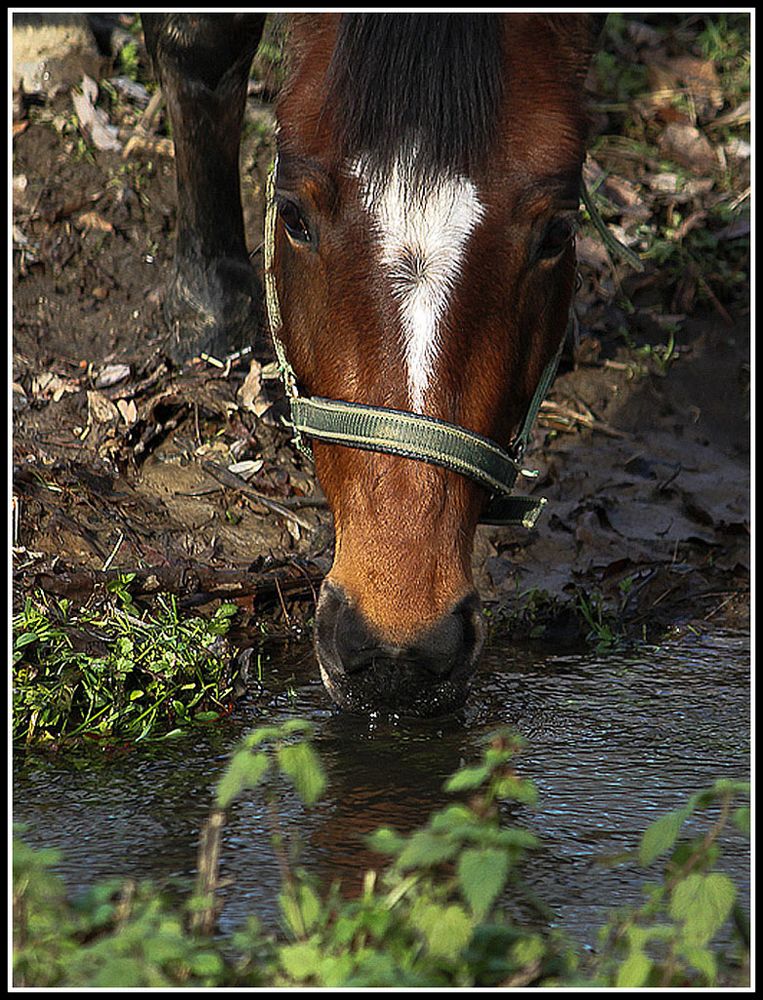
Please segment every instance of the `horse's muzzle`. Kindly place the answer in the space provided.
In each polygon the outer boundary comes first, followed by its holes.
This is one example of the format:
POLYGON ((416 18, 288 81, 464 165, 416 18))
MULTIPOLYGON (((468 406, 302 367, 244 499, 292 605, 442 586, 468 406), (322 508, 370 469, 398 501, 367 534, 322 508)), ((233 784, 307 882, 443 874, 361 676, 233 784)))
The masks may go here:
POLYGON ((316 615, 315 643, 318 660, 325 686, 334 701, 341 707, 354 712, 392 712, 406 715, 431 717, 448 713, 461 707, 467 696, 470 681, 484 641, 484 630, 477 593, 472 592, 462 599, 443 617, 405 646, 385 642, 337 584, 327 581, 323 585, 316 615))

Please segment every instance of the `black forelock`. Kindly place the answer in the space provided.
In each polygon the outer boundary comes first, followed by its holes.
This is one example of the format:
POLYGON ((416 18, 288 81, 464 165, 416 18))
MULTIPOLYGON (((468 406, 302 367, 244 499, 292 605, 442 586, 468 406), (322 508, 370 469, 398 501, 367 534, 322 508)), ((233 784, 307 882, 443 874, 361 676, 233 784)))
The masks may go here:
POLYGON ((328 71, 325 106, 333 124, 339 154, 344 160, 362 156, 366 178, 377 181, 388 178, 401 157, 409 164, 412 182, 437 174, 469 173, 486 159, 494 135, 503 92, 504 74, 499 16, 480 14, 410 14, 345 14, 341 17, 336 45, 328 71))

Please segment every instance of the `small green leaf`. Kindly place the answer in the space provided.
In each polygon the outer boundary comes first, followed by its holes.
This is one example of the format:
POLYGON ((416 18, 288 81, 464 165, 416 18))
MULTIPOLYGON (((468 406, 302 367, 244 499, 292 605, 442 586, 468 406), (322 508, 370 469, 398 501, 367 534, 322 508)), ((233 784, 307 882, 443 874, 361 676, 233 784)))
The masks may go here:
POLYGON ((290 977, 298 982, 303 982, 315 976, 321 963, 321 953, 317 944, 310 942, 299 942, 281 947, 279 957, 281 966, 290 977))
POLYGON ((647 828, 642 836, 639 851, 640 862, 644 865, 651 864, 656 858, 670 850, 673 846, 680 832, 681 826, 691 811, 685 808, 668 813, 656 820, 647 828))
POLYGON ((462 768, 447 780, 444 786, 444 790, 451 793, 472 790, 478 787, 490 776, 491 768, 485 764, 481 766, 469 767, 462 768))
POLYGON ((296 937, 302 937, 311 932, 317 922, 321 912, 321 903, 314 891, 308 885, 301 883, 279 895, 279 903, 283 916, 292 932, 296 937))
POLYGON ((458 861, 457 874, 461 892, 477 920, 483 920, 504 887, 509 868, 509 858, 505 852, 490 848, 471 848, 463 851, 458 861))
POLYGON ((327 782, 322 766, 312 747, 306 741, 301 743, 284 745, 279 747, 277 757, 280 768, 290 779, 303 802, 307 805, 312 805, 319 799, 325 789, 327 782))
POLYGON ((439 811, 431 817, 429 825, 432 832, 445 833, 453 832, 458 835, 468 828, 479 827, 480 823, 478 818, 473 811, 466 806, 459 803, 450 805, 439 811))
POLYGON ((218 808, 226 809, 232 801, 246 789, 255 787, 267 770, 269 765, 268 755, 263 752, 252 754, 248 749, 237 752, 231 759, 217 786, 216 795, 218 808))
POLYGON ((716 984, 717 970, 717 963, 715 955, 709 949, 690 944, 683 944, 679 949, 680 953, 688 963, 696 969, 704 976, 707 981, 707 985, 712 986, 716 984))
POLYGON ((732 779, 719 779, 710 787, 697 792, 688 800, 691 808, 701 808, 706 807, 721 798, 739 795, 749 795, 751 786, 749 782, 732 779))
POLYGON ((462 908, 456 905, 444 906, 422 902, 414 907, 412 918, 414 925, 423 935, 426 941, 428 950, 433 957, 455 960, 471 938, 473 927, 472 922, 462 908))
POLYGON ((634 988, 643 987, 647 982, 652 966, 651 960, 641 950, 633 950, 618 968, 615 986, 622 988, 634 988))
POLYGON ((39 636, 34 632, 26 632, 14 638, 14 648, 18 649, 37 641, 39 636))
POLYGON ((191 972, 198 977, 219 979, 224 971, 224 962, 220 955, 210 951, 211 952, 200 952, 193 956, 191 963, 191 972))
POLYGON ((314 731, 314 727, 313 723, 307 720, 295 719, 291 719, 283 723, 281 730, 284 735, 291 735, 298 732, 310 734, 314 731))
POLYGON ((750 806, 743 806, 735 810, 732 816, 732 820, 739 830, 747 836, 749 837, 751 832, 750 821, 750 806))
POLYGON ((399 854, 405 844, 405 838, 391 828, 382 827, 373 832, 367 839, 367 843, 371 850, 383 854, 399 854))
POLYGON ((519 827, 510 827, 503 829, 489 831, 489 836, 485 838, 485 843, 506 850, 513 850, 517 853, 526 850, 538 849, 540 843, 539 839, 529 831, 519 827))
POLYGON ((244 744, 248 747, 252 748, 260 744, 269 740, 278 738, 281 734, 280 728, 276 726, 263 726, 254 730, 244 738, 244 744))
POLYGON ((736 889, 733 883, 726 875, 717 872, 708 874, 692 873, 676 885, 671 897, 669 912, 674 919, 683 923, 683 932, 686 942, 696 945, 702 945, 709 941, 725 922, 731 912, 736 896, 736 889))
POLYGON ((214 619, 227 619, 232 617, 237 613, 238 609, 237 605, 227 602, 220 605, 214 615, 214 619))
POLYGON ((522 937, 512 946, 511 952, 511 956, 515 963, 522 967, 528 966, 542 959, 546 951, 546 944, 542 935, 537 933, 533 933, 522 937))
POLYGON ((499 799, 511 799, 520 802, 524 804, 533 805, 537 802, 537 790, 534 784, 530 780, 518 778, 517 776, 510 775, 502 778, 495 784, 495 796, 499 799))
POLYGON ((424 829, 413 833, 397 859, 396 866, 403 870, 414 868, 430 866, 452 858, 458 853, 459 843, 434 834, 428 830, 424 829))

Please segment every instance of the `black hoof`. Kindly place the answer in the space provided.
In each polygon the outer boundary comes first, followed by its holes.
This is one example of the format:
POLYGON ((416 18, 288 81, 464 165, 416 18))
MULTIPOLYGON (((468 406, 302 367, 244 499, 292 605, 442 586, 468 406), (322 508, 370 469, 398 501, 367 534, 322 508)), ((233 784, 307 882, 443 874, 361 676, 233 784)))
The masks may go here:
POLYGON ((163 307, 164 316, 169 329, 167 352, 174 363, 182 363, 204 354, 221 359, 254 344, 263 322, 262 288, 259 279, 247 260, 225 259, 216 261, 213 265, 178 268, 164 296, 163 307))

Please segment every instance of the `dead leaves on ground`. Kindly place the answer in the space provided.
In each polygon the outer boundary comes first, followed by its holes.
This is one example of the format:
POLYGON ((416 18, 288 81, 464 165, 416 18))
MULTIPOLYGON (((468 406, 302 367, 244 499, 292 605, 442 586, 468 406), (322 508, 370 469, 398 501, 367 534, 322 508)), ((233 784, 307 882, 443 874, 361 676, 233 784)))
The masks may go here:
MULTIPOLYGON (((720 242, 744 239, 749 231, 750 152, 749 131, 750 102, 741 89, 744 65, 724 74, 725 67, 700 53, 699 27, 688 28, 679 17, 674 26, 651 17, 650 23, 631 16, 611 15, 620 22, 604 33, 604 52, 595 57, 587 87, 597 118, 597 128, 583 176, 613 234, 647 260, 647 275, 637 282, 624 267, 610 260, 606 251, 586 229, 578 241, 578 257, 583 267, 584 285, 579 299, 584 309, 603 297, 614 300, 628 281, 628 294, 640 287, 654 286, 656 278, 665 287, 665 274, 672 269, 682 287, 666 304, 669 313, 689 313, 702 298, 728 322, 729 276, 722 263, 717 275, 710 258, 731 256, 730 250, 712 248, 720 242), (692 234, 702 231, 706 236, 693 254, 690 245, 692 234)), ((732 252, 740 274, 746 270, 743 248, 732 252)))

